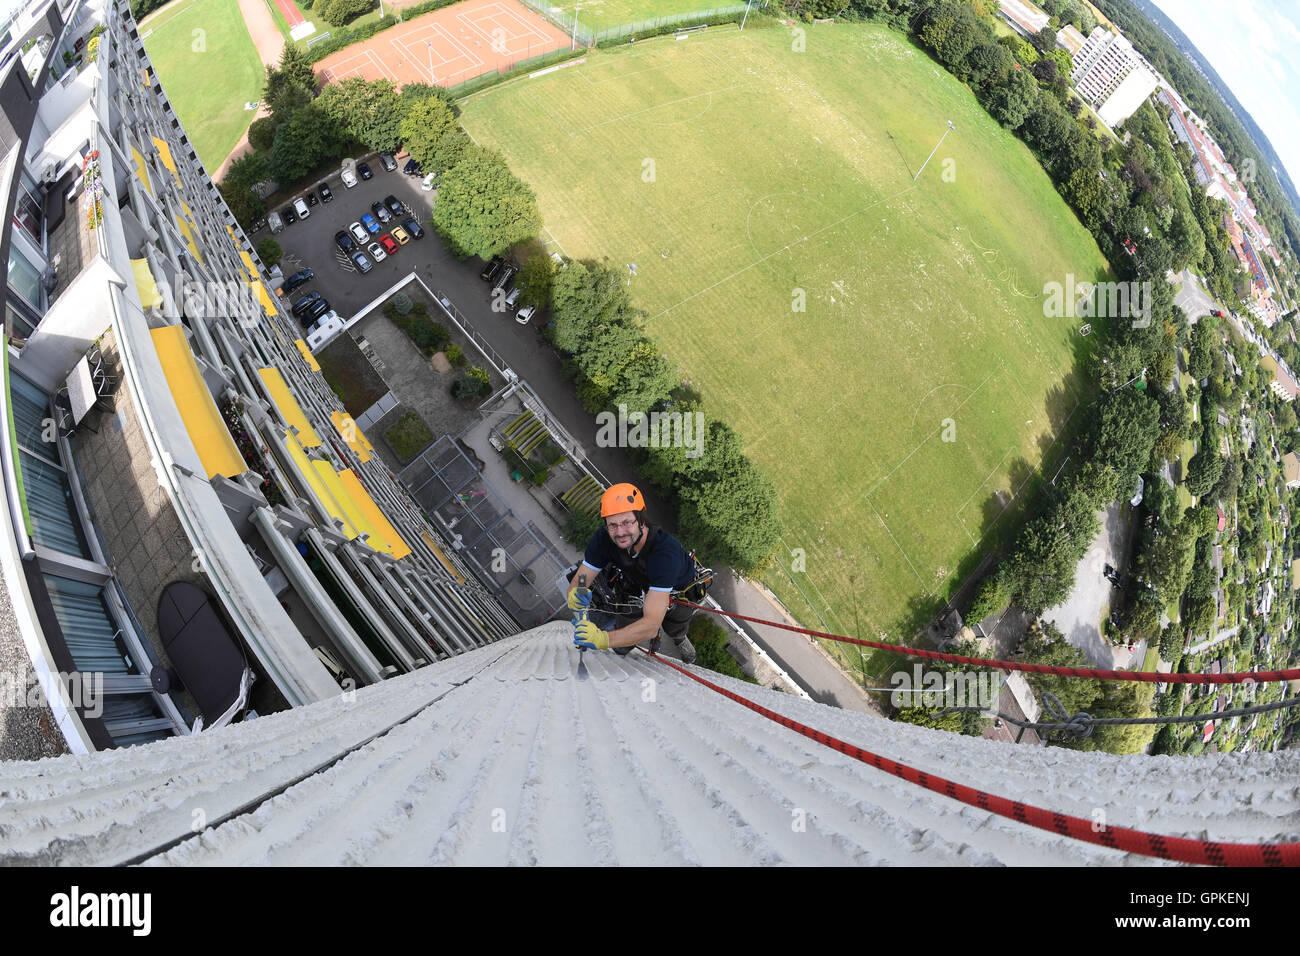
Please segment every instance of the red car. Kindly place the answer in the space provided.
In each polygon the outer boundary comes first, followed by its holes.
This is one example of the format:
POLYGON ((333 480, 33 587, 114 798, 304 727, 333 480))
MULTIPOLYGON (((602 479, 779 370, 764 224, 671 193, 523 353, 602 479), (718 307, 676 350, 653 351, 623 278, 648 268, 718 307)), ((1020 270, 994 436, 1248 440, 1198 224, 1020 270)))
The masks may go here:
POLYGON ((379 240, 385 250, 389 255, 393 255, 397 253, 399 249, 399 243, 393 238, 391 234, 385 234, 379 240))

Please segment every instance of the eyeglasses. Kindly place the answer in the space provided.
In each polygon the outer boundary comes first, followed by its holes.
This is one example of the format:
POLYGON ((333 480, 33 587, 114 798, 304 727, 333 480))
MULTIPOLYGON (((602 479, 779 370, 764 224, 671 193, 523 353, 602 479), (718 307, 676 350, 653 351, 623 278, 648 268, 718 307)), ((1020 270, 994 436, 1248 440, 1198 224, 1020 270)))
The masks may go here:
POLYGON ((618 522, 607 522, 607 528, 611 531, 616 531, 631 530, 638 526, 638 522, 636 518, 632 518, 627 520, 618 522))

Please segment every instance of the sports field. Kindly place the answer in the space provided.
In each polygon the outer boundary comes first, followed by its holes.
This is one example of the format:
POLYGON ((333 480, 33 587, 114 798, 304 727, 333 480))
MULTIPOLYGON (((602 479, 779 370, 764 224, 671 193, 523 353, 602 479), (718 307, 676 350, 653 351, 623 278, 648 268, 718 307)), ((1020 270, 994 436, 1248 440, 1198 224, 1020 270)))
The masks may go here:
MULTIPOLYGON (((534 0, 533 6, 552 8, 571 18, 577 12, 578 20, 581 25, 590 29, 603 30, 630 23, 703 12, 742 9, 747 5, 743 0, 576 0, 567 0, 552 3, 547 0, 534 0)), ((754 6, 762 7, 761 1, 754 6)))
POLYGON ((264 78, 261 62, 240 14, 237 0, 183 0, 146 19, 140 30, 147 50, 165 90, 205 168, 215 171, 240 139, 255 114, 244 109, 245 102, 260 100, 264 78))
POLYGON ((467 0, 408 21, 326 57, 313 67, 326 84, 358 76, 367 80, 388 79, 399 85, 416 82, 451 86, 495 70, 505 71, 517 63, 569 45, 569 40, 553 24, 515 0, 467 0))
POLYGON ((794 52, 788 31, 724 29, 593 53, 583 65, 490 89, 463 101, 463 122, 476 139, 504 150, 514 170, 537 190, 550 243, 565 254, 636 265, 632 297, 649 315, 647 330, 706 398, 706 407, 742 432, 749 453, 778 488, 786 530, 780 562, 764 579, 806 624, 854 633, 855 611, 863 636, 909 634, 908 625, 939 605, 1011 521, 1042 467, 1050 478, 1065 456, 1055 437, 1076 412, 1081 395, 1064 383, 1092 340, 1077 335, 1077 320, 1044 317, 1044 282, 1105 278, 1106 262, 1026 148, 987 116, 966 89, 898 35, 871 25, 807 26, 806 52, 794 52), (957 125, 916 183, 913 177, 949 121, 957 125))

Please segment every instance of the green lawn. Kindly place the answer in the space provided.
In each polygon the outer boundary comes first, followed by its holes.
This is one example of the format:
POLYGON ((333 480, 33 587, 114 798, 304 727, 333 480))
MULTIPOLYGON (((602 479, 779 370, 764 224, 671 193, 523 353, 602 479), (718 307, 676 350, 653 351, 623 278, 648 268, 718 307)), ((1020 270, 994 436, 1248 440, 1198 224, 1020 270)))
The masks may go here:
POLYGON ((504 150, 515 172, 537 189, 549 243, 571 256, 637 264, 632 297, 648 313, 647 330, 705 397, 708 409, 741 431, 748 453, 777 486, 786 530, 778 566, 763 579, 808 625, 852 631, 855 599, 863 635, 910 636, 910 623, 941 604, 979 556, 1013 527, 1017 508, 1036 488, 1040 465, 1050 477, 1064 454, 1054 438, 1084 399, 1071 371, 1094 340, 1076 335, 1082 320, 1044 317, 1043 283, 1104 276, 1107 264, 1027 149, 986 115, 967 90, 899 35, 873 25, 808 26, 806 52, 795 53, 785 29, 734 30, 590 54, 587 63, 530 81, 497 87, 462 101, 464 125, 478 141, 504 150), (957 125, 917 183, 911 177, 950 119, 957 125), (806 554, 806 573, 790 569, 795 548, 806 554))
POLYGON ((193 0, 181 6, 164 10, 141 30, 146 48, 164 88, 202 162, 209 171, 215 171, 243 135, 255 113, 244 110, 244 102, 260 99, 264 76, 259 58, 241 16, 236 0, 193 0))

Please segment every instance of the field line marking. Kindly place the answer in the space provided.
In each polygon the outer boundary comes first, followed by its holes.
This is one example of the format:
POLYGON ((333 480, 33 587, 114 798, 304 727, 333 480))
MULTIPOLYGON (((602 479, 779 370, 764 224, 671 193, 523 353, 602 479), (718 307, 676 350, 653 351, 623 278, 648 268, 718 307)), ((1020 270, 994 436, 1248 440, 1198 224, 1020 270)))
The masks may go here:
POLYGON ((986 477, 975 489, 971 494, 954 513, 960 518, 961 513, 974 497, 982 490, 989 480, 998 470, 1009 455, 1015 450, 1016 446, 1012 445, 1002 457, 986 477))
POLYGON ((704 294, 759 265, 766 260, 782 253, 796 245, 807 241, 877 206, 897 198, 915 187, 910 184, 893 195, 879 199, 856 211, 852 212, 837 220, 770 253, 739 269, 727 276, 647 318, 647 323, 674 310, 697 297, 704 294))
POLYGON ((891 539, 902 555, 928 597, 933 597, 932 593, 924 580, 920 576, 907 552, 898 541, 882 516, 868 497, 864 497, 891 539))
POLYGON ((578 130, 578 133, 586 133, 604 126, 637 116, 645 113, 686 102, 704 96, 711 96, 716 93, 727 92, 741 88, 738 86, 731 86, 717 89, 705 91, 675 100, 671 100, 611 118, 578 130))

